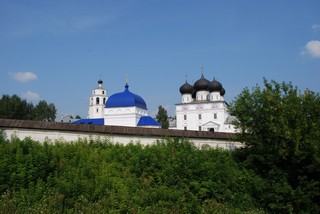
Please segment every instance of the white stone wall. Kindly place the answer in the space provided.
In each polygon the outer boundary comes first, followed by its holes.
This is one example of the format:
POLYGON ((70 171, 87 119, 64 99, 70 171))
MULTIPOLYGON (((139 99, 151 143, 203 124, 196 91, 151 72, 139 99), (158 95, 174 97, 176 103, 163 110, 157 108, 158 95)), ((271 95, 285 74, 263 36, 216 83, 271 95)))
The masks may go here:
MULTIPOLYGON (((107 140, 113 143, 120 143, 125 145, 129 143, 135 143, 139 142, 143 145, 148 145, 156 143, 157 140, 161 140, 161 137, 147 136, 121 135, 100 134, 92 133, 86 133, 67 131, 59 131, 30 129, 14 128, 5 128, 3 130, 6 138, 9 139, 16 137, 22 139, 28 137, 41 143, 45 142, 49 142, 53 143, 57 141, 69 143, 68 142, 76 141, 79 139, 94 139, 107 140)), ((204 145, 208 145, 212 147, 217 147, 225 149, 232 149, 243 146, 238 142, 233 142, 225 140, 210 139, 198 138, 188 139, 192 142, 197 146, 200 147, 204 145)))

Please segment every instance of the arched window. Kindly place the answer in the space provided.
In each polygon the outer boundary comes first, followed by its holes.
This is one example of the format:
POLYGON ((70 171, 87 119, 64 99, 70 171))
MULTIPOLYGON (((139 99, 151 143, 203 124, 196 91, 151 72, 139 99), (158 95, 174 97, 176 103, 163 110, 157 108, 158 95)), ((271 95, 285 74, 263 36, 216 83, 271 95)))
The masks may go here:
POLYGON ((106 102, 106 98, 103 98, 103 104, 107 103, 106 102))
POLYGON ((98 105, 100 102, 100 100, 98 96, 96 99, 96 104, 98 105))

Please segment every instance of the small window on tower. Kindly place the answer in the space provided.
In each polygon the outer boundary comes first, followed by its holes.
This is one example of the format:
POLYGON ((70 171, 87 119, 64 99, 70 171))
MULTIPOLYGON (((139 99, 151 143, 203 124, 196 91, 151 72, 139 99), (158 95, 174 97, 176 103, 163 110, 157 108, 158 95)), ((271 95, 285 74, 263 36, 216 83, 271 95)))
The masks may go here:
POLYGON ((218 114, 214 113, 214 119, 217 119, 217 115, 218 114))
POLYGON ((199 126, 199 131, 201 131, 201 126, 199 126))
POLYGON ((198 117, 199 120, 203 119, 202 118, 201 114, 199 114, 198 117))
POLYGON ((187 130, 187 127, 184 127, 184 130, 187 130))
POLYGON ((106 98, 103 98, 103 104, 107 103, 106 102, 106 98))
POLYGON ((96 110, 97 114, 99 111, 98 107, 96 110))
POLYGON ((102 91, 102 94, 105 94, 105 91, 102 91))
POLYGON ((100 101, 98 97, 96 99, 96 104, 99 104, 100 101))
POLYGON ((187 120, 187 115, 184 115, 184 120, 187 120))

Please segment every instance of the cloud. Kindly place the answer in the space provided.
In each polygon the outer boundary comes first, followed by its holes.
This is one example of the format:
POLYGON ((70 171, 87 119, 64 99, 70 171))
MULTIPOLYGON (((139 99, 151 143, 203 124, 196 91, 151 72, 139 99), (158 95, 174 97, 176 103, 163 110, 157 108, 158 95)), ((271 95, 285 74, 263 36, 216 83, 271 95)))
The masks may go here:
POLYGON ((38 93, 30 91, 29 89, 27 92, 23 93, 22 97, 29 101, 36 101, 40 100, 40 97, 38 93))
POLYGON ((304 55, 305 55, 309 56, 313 58, 320 58, 320 41, 316 40, 312 40, 310 41, 305 45, 304 50, 299 54, 304 55))
POLYGON ((9 75, 14 79, 20 82, 25 82, 32 81, 38 79, 37 75, 35 73, 29 72, 9 72, 9 75))
POLYGON ((314 32, 320 31, 320 24, 313 24, 312 27, 311 27, 314 32))

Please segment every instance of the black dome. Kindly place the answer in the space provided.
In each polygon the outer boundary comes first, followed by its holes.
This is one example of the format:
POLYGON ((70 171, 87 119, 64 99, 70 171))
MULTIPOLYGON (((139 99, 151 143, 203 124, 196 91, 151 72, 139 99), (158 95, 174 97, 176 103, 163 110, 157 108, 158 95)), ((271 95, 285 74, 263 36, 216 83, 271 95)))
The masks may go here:
POLYGON ((98 84, 102 84, 103 82, 100 78, 98 81, 98 84))
POLYGON ((181 94, 192 94, 194 90, 193 86, 191 85, 186 81, 180 88, 179 90, 181 94))
POLYGON ((203 75, 203 73, 201 77, 201 78, 195 82, 194 87, 194 88, 196 91, 207 90, 208 86, 210 83, 210 81, 206 79, 203 75))
POLYGON ((226 92, 224 88, 222 88, 220 92, 220 95, 223 96, 224 96, 226 92))
POLYGON ((223 88, 221 83, 217 81, 214 79, 208 86, 209 93, 210 92, 220 92, 222 89, 223 88))

